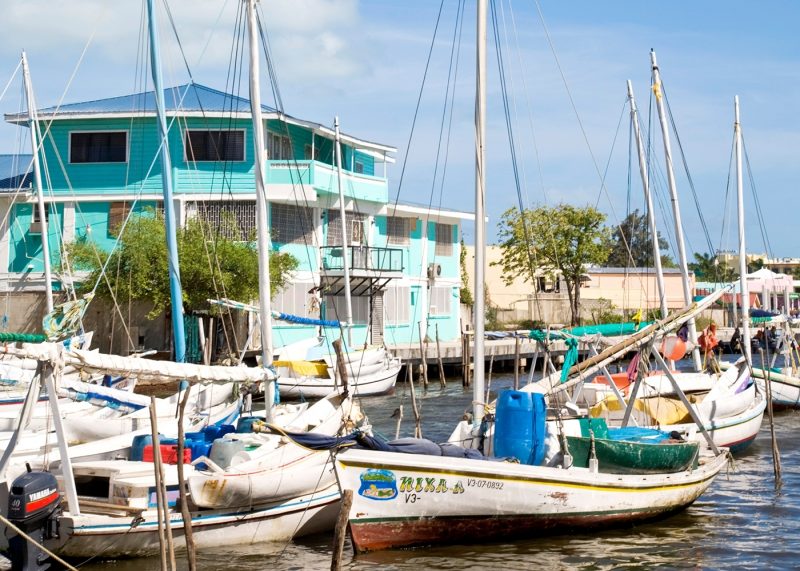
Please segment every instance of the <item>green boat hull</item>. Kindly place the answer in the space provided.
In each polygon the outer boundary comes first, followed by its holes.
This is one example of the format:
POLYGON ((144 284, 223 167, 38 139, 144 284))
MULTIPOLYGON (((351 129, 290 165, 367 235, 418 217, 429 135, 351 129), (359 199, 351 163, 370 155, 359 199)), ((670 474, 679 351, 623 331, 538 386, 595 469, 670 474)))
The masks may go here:
MULTIPOLYGON (((666 442, 654 444, 602 439, 595 439, 595 454, 599 463, 599 470, 604 473, 623 474, 643 474, 679 472, 696 466, 699 450, 699 444, 695 442, 666 442)), ((567 439, 574 466, 588 468, 591 449, 590 437, 582 437, 568 436, 567 439)))

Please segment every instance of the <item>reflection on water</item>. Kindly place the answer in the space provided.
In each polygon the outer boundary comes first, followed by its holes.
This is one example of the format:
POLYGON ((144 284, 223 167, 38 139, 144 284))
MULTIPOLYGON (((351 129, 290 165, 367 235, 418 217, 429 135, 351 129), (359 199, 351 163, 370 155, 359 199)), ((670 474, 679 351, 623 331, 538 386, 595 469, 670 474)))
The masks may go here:
MULTIPOLYGON (((787 411, 776 414, 777 436, 782 455, 784 485, 778 493, 774 488, 769 426, 766 421, 757 439, 744 457, 739 458, 727 473, 720 474, 707 493, 686 511, 661 522, 599 533, 544 537, 483 545, 455 546, 373 553, 355 558, 347 544, 344 561, 346 569, 443 569, 474 570, 491 568, 524 569, 544 567, 554 569, 651 569, 656 567, 672 569, 751 569, 796 567, 796 554, 800 553, 800 452, 796 436, 800 430, 800 412, 787 411)), ((324 535, 279 545, 261 545, 205 550, 198 556, 200 569, 216 571, 267 569, 326 569, 330 567, 332 536, 324 535)), ((419 399, 425 437, 438 440, 446 439, 463 412, 471 407, 471 396, 457 380, 442 391, 436 382, 419 399)), ((403 403, 404 415, 401 436, 414 435, 410 399, 406 387, 399 386, 395 395, 364 400, 364 405, 376 430, 393 438, 395 430, 394 411, 403 403)), ((158 568, 157 559, 146 560, 91 563, 81 569, 110 569, 129 571, 158 568)), ((511 377, 505 376, 492 379, 493 390, 510 387, 511 377)))

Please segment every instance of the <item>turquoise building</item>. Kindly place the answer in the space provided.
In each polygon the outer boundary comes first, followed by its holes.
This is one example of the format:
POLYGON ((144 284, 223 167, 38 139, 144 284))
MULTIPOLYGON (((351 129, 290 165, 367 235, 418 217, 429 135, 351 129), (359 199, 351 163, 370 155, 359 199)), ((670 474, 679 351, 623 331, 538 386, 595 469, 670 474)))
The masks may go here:
MULTIPOLYGON (((298 316, 344 321, 344 258, 350 260, 350 279, 353 298, 353 343, 416 344, 422 330, 433 339, 436 327, 442 340, 456 339, 460 334, 459 269, 461 221, 474 219, 472 213, 435 209, 389 201, 387 171, 396 148, 344 134, 342 140, 347 249, 343 245, 332 127, 289 116, 264 106, 267 154, 266 175, 272 248, 292 253, 301 263, 289 286, 274 296, 273 309, 298 316)), ((61 245, 79 239, 89 240, 107 251, 115 246, 119 226, 127 217, 161 204, 161 170, 153 91, 38 110, 38 116, 45 139, 40 154, 47 207, 47 241, 54 267, 59 264, 61 245)), ((240 236, 253 236, 256 220, 253 153, 249 100, 194 83, 165 89, 176 213, 181 224, 195 216, 213 223, 234 219, 240 236)), ((43 291, 42 232, 35 207, 36 197, 24 172, 8 173, 7 180, 25 182, 0 191, 0 269, 0 292, 43 291)), ((274 322, 274 341, 277 348, 318 333, 313 326, 274 322)), ((29 129, 27 114, 5 114, 5 121, 29 129)), ((71 275, 56 275, 54 288, 62 289, 71 283, 71 275)))

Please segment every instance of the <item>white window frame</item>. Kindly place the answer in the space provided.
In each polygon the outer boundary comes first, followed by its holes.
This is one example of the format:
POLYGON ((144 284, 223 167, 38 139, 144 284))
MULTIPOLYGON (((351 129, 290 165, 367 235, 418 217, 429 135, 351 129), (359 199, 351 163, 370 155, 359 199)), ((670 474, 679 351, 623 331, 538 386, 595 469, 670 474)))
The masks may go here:
MULTIPOLYGON (((334 296, 326 294, 323 299, 326 309, 325 320, 336 320, 344 323, 346 319, 346 303, 344 294, 334 296), (335 299, 334 304, 340 311, 333 311, 330 302, 331 298, 335 299)), ((370 313, 370 298, 367 296, 352 296, 353 321, 354 325, 368 325, 370 313)))
MULTIPOLYGON (((284 161, 294 161, 294 147, 292 143, 292 139, 290 135, 279 133, 273 131, 267 130, 265 143, 267 152, 267 160, 284 161), (291 156, 288 158, 276 158, 269 154, 270 144, 270 137, 277 137, 288 140, 288 144, 289 152, 291 156)), ((281 142, 281 148, 283 148, 283 142, 281 142)))
POLYGON ((321 147, 310 144, 304 144, 304 160, 311 160, 315 161, 320 162, 321 152, 321 147))
MULTIPOLYGON (((309 310, 309 301, 312 295, 308 293, 315 285, 309 282, 294 282, 289 284, 283 289, 275 294, 275 297, 271 304, 276 310, 289 314, 307 318, 319 317, 318 309, 314 315, 309 310), (287 296, 291 303, 291 308, 285 303, 287 296), (302 298, 302 308, 298 301, 302 298)), ((299 324, 279 323, 280 326, 297 325, 299 324)))
MULTIPOLYGON (((39 213, 38 204, 34 203, 33 206, 30 226, 29 231, 30 234, 42 234, 42 226, 41 221, 39 218, 39 213)), ((44 208, 45 214, 45 222, 48 226, 50 222, 50 208, 51 204, 47 203, 44 208)))
POLYGON ((189 164, 194 163, 210 164, 219 163, 243 163, 247 161, 247 133, 245 129, 203 128, 183 128, 182 132, 183 158, 185 163, 189 164), (194 131, 195 132, 241 132, 243 140, 242 147, 242 160, 197 160, 189 156, 187 142, 187 137, 189 133, 194 131))
POLYGON ((453 286, 449 285, 445 286, 434 286, 429 289, 429 305, 428 312, 431 317, 447 317, 451 315, 452 309, 452 300, 453 286), (440 304, 438 302, 446 299, 446 309, 440 304), (439 297, 443 298, 440 301, 439 297))
POLYGON ((384 325, 398 326, 409 325, 411 322, 411 286, 397 286, 384 289, 384 296, 383 304, 384 312, 384 325))
POLYGON ((130 134, 129 130, 123 129, 76 129, 68 131, 68 164, 73 165, 115 165, 128 164, 130 159, 130 134), (72 137, 73 133, 124 133, 126 138, 125 143, 125 160, 118 162, 100 161, 102 162, 73 162, 71 153, 72 145, 72 137))

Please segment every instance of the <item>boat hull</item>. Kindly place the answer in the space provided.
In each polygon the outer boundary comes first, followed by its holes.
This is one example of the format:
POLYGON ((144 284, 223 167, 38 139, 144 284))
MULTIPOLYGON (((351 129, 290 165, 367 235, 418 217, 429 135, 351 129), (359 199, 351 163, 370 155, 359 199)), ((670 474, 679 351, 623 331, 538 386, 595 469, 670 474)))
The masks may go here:
POLYGON ((539 536, 543 529, 552 532, 632 523, 662 517, 687 507, 703 493, 727 462, 727 456, 704 457, 697 469, 672 474, 622 475, 595 473, 583 468, 563 469, 456 458, 435 457, 357 450, 349 450, 338 455, 336 467, 342 487, 353 491, 353 505, 350 512, 351 535, 356 552, 442 543, 485 541, 497 537, 539 536))
MULTIPOLYGON (((333 529, 338 514, 340 496, 336 485, 314 494, 240 510, 208 510, 192 513, 192 530, 195 547, 199 549, 277 541, 287 541, 293 538, 333 529)), ((63 539, 60 544, 48 546, 65 558, 88 558, 100 555, 106 559, 154 556, 160 553, 158 534, 157 517, 153 511, 143 513, 144 521, 131 528, 133 517, 92 514, 73 516, 66 514, 59 519, 59 532, 63 539)), ((171 522, 176 550, 185 549, 184 525, 180 513, 172 512, 171 522)))
MULTIPOLYGON (((389 393, 394 389, 401 366, 399 362, 394 362, 388 367, 382 367, 374 372, 358 375, 349 381, 349 387, 351 394, 359 396, 371 396, 389 393)), ((293 378, 280 377, 278 381, 281 396, 288 398, 319 398, 327 395, 334 391, 341 390, 341 385, 335 386, 333 378, 319 378, 315 377, 293 378)))
MULTIPOLYGON (((239 452, 232 458, 230 467, 220 472, 209 469, 196 471, 187 478, 187 484, 195 504, 202 507, 215 509, 247 506, 280 499, 295 497, 329 486, 335 479, 329 451, 313 451, 277 434, 250 435, 250 442, 261 444, 256 450, 249 452, 239 452)), ((331 395, 326 399, 317 402, 284 428, 290 431, 304 432, 331 436, 347 432, 361 417, 360 408, 350 399, 346 399, 339 395, 331 395)), ((249 435, 241 434, 236 437, 246 439, 249 435)))
MULTIPOLYGON (((784 372, 768 371, 773 405, 782 408, 790 408, 795 409, 800 408, 800 378, 786 373, 791 371, 790 369, 784 372)), ((765 391, 765 374, 763 369, 759 368, 753 368, 752 374, 758 384, 760 389, 765 391)), ((721 363, 723 370, 728 368, 732 365, 728 363, 721 363)))

